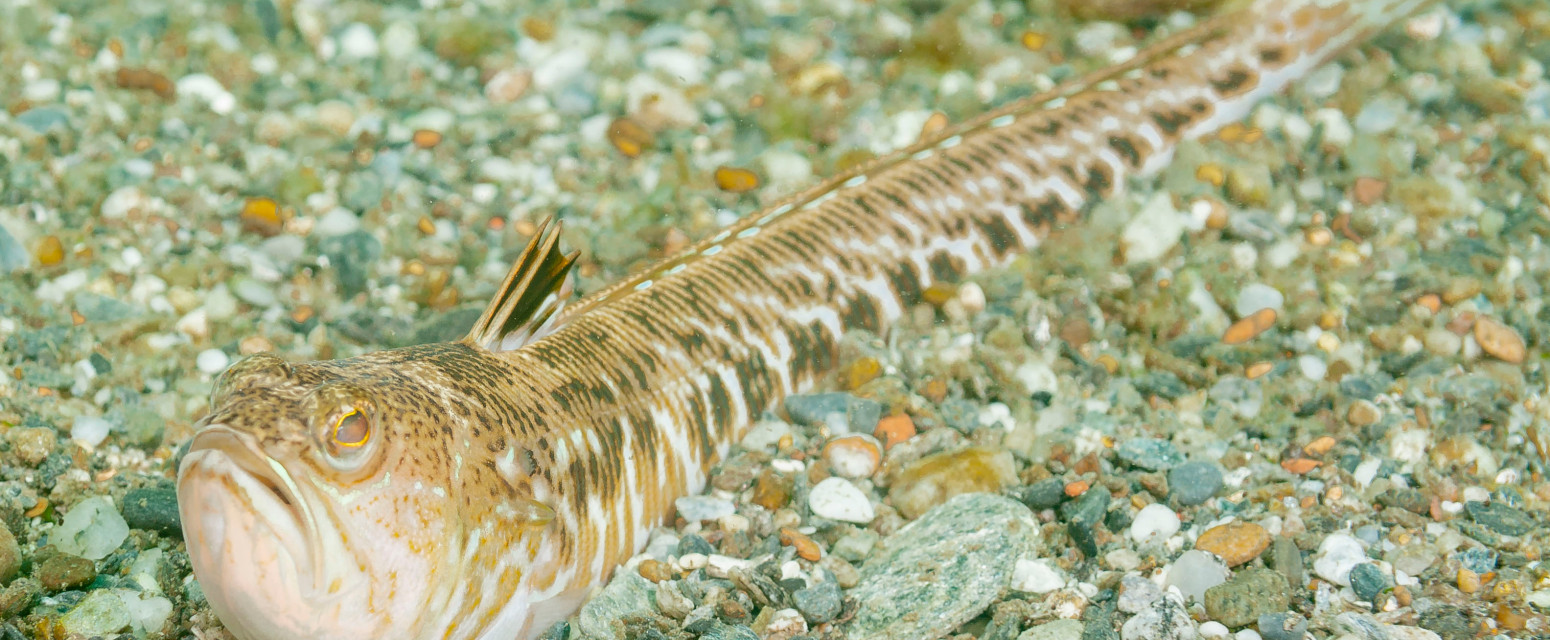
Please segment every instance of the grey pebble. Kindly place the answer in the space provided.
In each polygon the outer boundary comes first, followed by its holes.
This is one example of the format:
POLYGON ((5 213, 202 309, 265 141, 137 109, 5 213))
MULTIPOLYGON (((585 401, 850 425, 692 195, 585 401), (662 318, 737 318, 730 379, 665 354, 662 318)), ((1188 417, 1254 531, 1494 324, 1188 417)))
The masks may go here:
POLYGON ((882 414, 882 405, 874 400, 855 397, 848 393, 832 392, 825 393, 794 395, 786 398, 782 406, 794 422, 811 427, 827 425, 833 427, 841 425, 853 432, 871 433, 882 414))
POLYGON ((812 625, 818 625, 834 620, 842 611, 842 595, 837 583, 830 580, 824 580, 792 593, 792 600, 797 611, 812 625))
POLYGON ((696 534, 687 534, 680 538, 676 547, 676 555, 681 556, 693 553, 708 555, 715 553, 715 548, 707 541, 696 534))
POLYGON ((627 638, 625 619, 653 614, 657 611, 651 600, 655 585, 633 571, 618 571, 606 587, 583 607, 578 615, 577 628, 584 637, 623 640, 627 638))
POLYGON ((1166 471, 1184 462, 1184 456, 1172 442, 1158 438, 1129 438, 1121 441, 1115 448, 1116 455, 1130 465, 1153 471, 1166 471))
POLYGON ((1466 503, 1466 510, 1472 520, 1496 533, 1503 535, 1519 536, 1527 533, 1535 528, 1535 521, 1523 512, 1497 502, 1487 503, 1472 501, 1466 503))
POLYGON ((1062 479, 1051 477, 1017 489, 1017 497, 1027 506, 1036 510, 1050 509, 1060 505, 1066 499, 1065 490, 1066 483, 1062 479))
POLYGON ((1257 623, 1257 629, 1264 640, 1303 640, 1308 628, 1308 622, 1303 616, 1290 612, 1261 614, 1257 623))
POLYGON ((1222 470, 1215 462, 1205 461, 1190 461, 1175 467, 1168 472, 1168 480, 1171 498, 1180 506, 1194 506, 1206 502, 1223 486, 1224 480, 1222 470))
POLYGON ((1496 570, 1498 563, 1498 553, 1478 546, 1455 553, 1454 557, 1459 563, 1461 567, 1478 574, 1489 573, 1496 570))

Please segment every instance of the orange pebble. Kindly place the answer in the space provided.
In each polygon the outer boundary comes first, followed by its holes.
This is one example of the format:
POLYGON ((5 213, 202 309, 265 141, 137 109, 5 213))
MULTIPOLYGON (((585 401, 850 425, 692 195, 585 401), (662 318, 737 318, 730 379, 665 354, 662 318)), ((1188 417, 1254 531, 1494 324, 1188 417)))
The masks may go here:
POLYGON ((617 118, 610 124, 607 135, 612 145, 627 157, 634 158, 639 156, 655 142, 652 134, 639 124, 629 118, 617 118))
POLYGON ((429 149, 439 144, 443 139, 443 134, 437 131, 426 129, 423 129, 414 131, 411 138, 414 145, 423 149, 429 149))
POLYGON ((736 193, 749 191, 759 186, 759 179, 757 175, 748 169, 725 166, 721 166, 714 171, 714 180, 718 187, 725 191, 736 193))
POLYGON ((874 436, 884 444, 884 448, 888 449, 913 437, 918 432, 912 420, 907 414, 897 414, 882 418, 878 423, 874 431, 874 436))
POLYGON ((1308 473, 1322 465, 1321 461, 1304 458, 1290 458, 1282 461, 1281 464, 1282 468, 1291 473, 1300 475, 1308 473))
POLYGON ((1321 456, 1329 452, 1336 443, 1336 439, 1328 435, 1317 438, 1304 447, 1303 452, 1310 456, 1321 456))
POLYGON ((1070 498, 1075 498, 1084 494, 1090 487, 1089 483, 1080 480, 1071 482, 1065 485, 1064 490, 1065 494, 1070 498))
POLYGON ((1277 318, 1277 312, 1272 308, 1264 308, 1249 315, 1232 324, 1223 335, 1222 340, 1225 344, 1232 345, 1242 344, 1256 337, 1274 326, 1277 318))
POLYGON ((798 556, 806 560, 815 562, 821 559, 822 551, 818 544, 809 537, 791 527, 784 527, 780 529, 779 536, 782 545, 794 547, 798 556))

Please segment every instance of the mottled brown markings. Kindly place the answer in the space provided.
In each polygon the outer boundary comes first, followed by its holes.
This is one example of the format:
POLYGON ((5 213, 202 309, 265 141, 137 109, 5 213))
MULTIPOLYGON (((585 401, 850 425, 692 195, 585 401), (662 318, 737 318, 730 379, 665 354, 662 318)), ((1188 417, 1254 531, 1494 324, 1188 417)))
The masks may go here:
POLYGON ((1249 69, 1241 66, 1228 69, 1223 76, 1213 78, 1210 82, 1213 87, 1224 96, 1229 97, 1235 96, 1250 89, 1256 84, 1257 74, 1249 69))
POLYGON ((1136 145, 1136 139, 1126 134, 1112 134, 1108 139, 1108 145, 1120 154, 1130 168, 1135 169, 1142 165, 1143 159, 1136 145))

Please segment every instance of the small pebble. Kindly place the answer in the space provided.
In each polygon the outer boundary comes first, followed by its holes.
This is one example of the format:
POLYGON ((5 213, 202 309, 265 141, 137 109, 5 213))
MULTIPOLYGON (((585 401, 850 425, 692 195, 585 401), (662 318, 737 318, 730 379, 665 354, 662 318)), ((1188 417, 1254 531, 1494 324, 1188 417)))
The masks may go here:
POLYGON ((685 520, 693 522, 698 521, 716 520, 735 513, 735 505, 729 501, 704 495, 680 497, 674 502, 679 515, 685 520))
POLYGON ((1372 601, 1385 590, 1393 587, 1394 583, 1389 574, 1376 564, 1369 562, 1365 562, 1357 565, 1350 570, 1348 577, 1351 588, 1361 600, 1372 601))
POLYGON ((820 482, 813 487, 809 495, 809 506, 815 515, 833 520, 863 524, 870 523, 875 517, 875 511, 866 495, 847 480, 837 477, 831 477, 820 482))
POLYGON ((36 571, 37 578, 46 591, 57 592, 80 587, 92 581, 97 575, 95 564, 91 560, 66 553, 60 553, 47 558, 36 571))
POLYGON ((1159 504, 1151 504, 1143 508, 1136 516, 1130 527, 1129 532, 1130 537, 1138 543, 1144 544, 1162 541, 1178 532, 1181 525, 1178 515, 1169 507, 1159 504))
POLYGON ((1213 461, 1190 461, 1168 470, 1169 497, 1182 507, 1194 506, 1205 503, 1223 486, 1224 479, 1221 467, 1213 461))
POLYGON ((1272 538, 1265 528, 1255 523, 1240 521, 1234 521, 1208 529, 1197 538, 1195 548, 1216 554, 1230 567, 1235 567, 1255 559, 1268 548, 1272 538))
POLYGON ((1475 338, 1484 352, 1505 362, 1516 364, 1522 363, 1526 355, 1526 347, 1523 339, 1515 329, 1492 318, 1482 316, 1476 320, 1473 332, 1475 338))
POLYGON ((1020 559, 1016 561, 1012 579, 1012 589, 1019 591, 1037 594, 1044 594, 1064 587, 1066 582, 1063 572, 1044 560, 1020 559))
POLYGON ((1261 615, 1257 622, 1258 632, 1264 640, 1304 640, 1308 626, 1308 620, 1299 614, 1288 612, 1278 612, 1261 615))
POLYGON ((1223 562, 1213 554, 1198 550, 1183 552, 1167 571, 1164 585, 1177 587, 1186 597, 1199 601, 1204 599, 1207 590, 1225 582, 1230 572, 1223 562))
POLYGON ((122 500, 122 514, 126 523, 131 529, 151 530, 170 535, 180 534, 181 526, 176 491, 171 488, 137 488, 126 492, 122 500))
POLYGON ((1284 612, 1290 604, 1290 593, 1283 575, 1268 569, 1246 569, 1227 582, 1208 589, 1203 602, 1208 616, 1229 627, 1240 627, 1256 622, 1263 614, 1284 612))
POLYGON ((1319 546, 1319 556, 1314 562, 1314 570, 1316 574, 1328 581, 1343 586, 1349 586, 1349 573, 1357 565, 1367 561, 1365 549, 1361 542, 1348 534, 1338 533, 1329 535, 1319 546))

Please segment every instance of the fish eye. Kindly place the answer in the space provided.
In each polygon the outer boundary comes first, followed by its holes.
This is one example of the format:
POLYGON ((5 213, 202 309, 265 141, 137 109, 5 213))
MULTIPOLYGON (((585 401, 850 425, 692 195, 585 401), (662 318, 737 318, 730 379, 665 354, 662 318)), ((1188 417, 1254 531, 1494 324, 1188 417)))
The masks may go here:
POLYGON ((353 407, 345 407, 333 424, 331 439, 332 443, 338 447, 345 449, 353 449, 364 445, 371 436, 371 427, 369 419, 359 410, 353 407))

